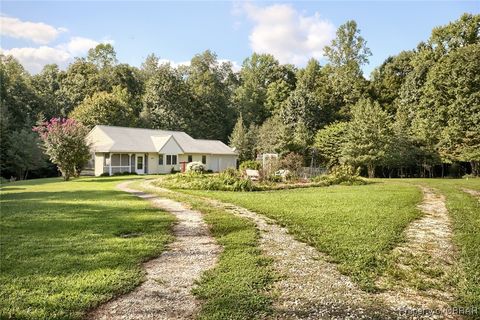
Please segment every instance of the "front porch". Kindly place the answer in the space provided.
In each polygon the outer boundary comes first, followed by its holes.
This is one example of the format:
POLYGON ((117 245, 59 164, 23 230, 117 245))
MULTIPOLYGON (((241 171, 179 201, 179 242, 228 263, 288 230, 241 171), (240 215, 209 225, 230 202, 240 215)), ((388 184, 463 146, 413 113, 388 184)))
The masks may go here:
POLYGON ((104 158, 103 169, 103 173, 107 173, 111 175, 118 173, 123 173, 127 172, 131 173, 144 174, 147 172, 147 166, 148 158, 146 154, 126 153, 105 153, 104 158))

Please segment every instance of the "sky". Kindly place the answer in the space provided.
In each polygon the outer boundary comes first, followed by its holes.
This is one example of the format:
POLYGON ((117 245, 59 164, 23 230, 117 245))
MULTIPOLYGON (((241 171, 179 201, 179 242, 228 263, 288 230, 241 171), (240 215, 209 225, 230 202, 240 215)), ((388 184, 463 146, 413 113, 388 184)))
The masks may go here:
POLYGON ((336 29, 351 18, 356 21, 372 53, 369 64, 363 68, 366 77, 389 56, 414 48, 421 41, 427 40, 433 28, 457 19, 464 13, 480 14, 480 1, 307 1, 274 2, 260 1, 236 2, 218 1, 135 1, 54 1, 50 2, 4 1, 0 2, 0 52, 15 56, 32 73, 38 73, 45 64, 56 63, 63 69, 76 57, 85 56, 89 49, 100 43, 113 43, 119 62, 140 66, 148 54, 153 53, 172 65, 185 64, 196 54, 208 49, 214 51, 220 60, 230 60, 237 70, 244 60, 254 52, 272 54, 282 63, 292 63, 301 68, 312 56, 324 64, 323 49, 335 36, 336 29))

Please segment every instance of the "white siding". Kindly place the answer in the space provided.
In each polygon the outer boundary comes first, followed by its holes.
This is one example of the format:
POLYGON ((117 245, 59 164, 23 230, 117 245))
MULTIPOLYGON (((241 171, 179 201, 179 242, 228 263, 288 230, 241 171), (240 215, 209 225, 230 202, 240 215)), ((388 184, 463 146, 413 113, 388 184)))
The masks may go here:
POLYGON ((103 172, 104 154, 102 153, 95 153, 94 162, 94 170, 95 176, 100 176, 103 172))
POLYGON ((149 153, 148 156, 148 174, 155 174, 160 173, 160 169, 158 163, 158 161, 159 155, 154 153, 149 153))
POLYGON ((179 145, 176 142, 173 138, 170 138, 168 141, 162 148, 159 152, 159 153, 164 154, 169 154, 173 155, 182 154, 183 152, 179 145))
POLYGON ((207 165, 208 169, 213 171, 215 172, 219 172, 223 171, 228 168, 235 168, 236 166, 236 162, 237 156, 231 155, 211 155, 207 156, 207 165))
POLYGON ((237 155, 220 155, 219 158, 219 171, 222 171, 228 168, 236 168, 237 155))

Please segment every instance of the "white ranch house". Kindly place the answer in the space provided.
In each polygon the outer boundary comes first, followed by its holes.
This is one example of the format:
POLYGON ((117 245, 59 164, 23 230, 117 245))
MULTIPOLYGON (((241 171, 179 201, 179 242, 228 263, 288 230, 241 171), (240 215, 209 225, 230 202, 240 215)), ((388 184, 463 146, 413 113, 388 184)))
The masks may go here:
POLYGON ((134 172, 138 174, 150 174, 169 173, 173 170, 180 171, 185 164, 194 161, 203 162, 209 171, 218 172, 230 167, 236 167, 237 155, 234 150, 218 140, 209 140, 195 139, 184 132, 122 127, 98 125, 91 130, 86 139, 91 145, 94 172, 96 176, 106 173, 112 174, 120 172, 134 172))

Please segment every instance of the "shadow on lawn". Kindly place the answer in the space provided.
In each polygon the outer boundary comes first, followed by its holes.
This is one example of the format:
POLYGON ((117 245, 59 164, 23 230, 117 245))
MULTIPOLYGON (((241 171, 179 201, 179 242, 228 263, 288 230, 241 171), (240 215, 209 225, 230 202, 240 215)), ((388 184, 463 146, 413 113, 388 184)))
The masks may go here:
POLYGON ((148 202, 119 191, 93 191, 21 192, 4 195, 2 203, 2 247, 1 260, 3 274, 17 277, 57 275, 70 275, 104 269, 114 269, 131 263, 136 264, 158 255, 163 248, 163 244, 170 238, 170 230, 173 220, 171 216, 151 207, 148 202), (118 235, 130 233, 141 233, 140 237, 123 238, 118 235), (146 205, 128 205, 122 200, 137 201, 146 205), (95 203, 93 199, 99 199, 103 204, 95 203), (113 205, 107 205, 110 198, 113 205))

